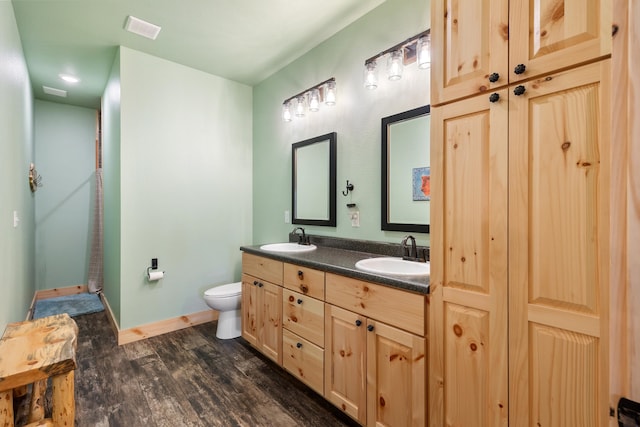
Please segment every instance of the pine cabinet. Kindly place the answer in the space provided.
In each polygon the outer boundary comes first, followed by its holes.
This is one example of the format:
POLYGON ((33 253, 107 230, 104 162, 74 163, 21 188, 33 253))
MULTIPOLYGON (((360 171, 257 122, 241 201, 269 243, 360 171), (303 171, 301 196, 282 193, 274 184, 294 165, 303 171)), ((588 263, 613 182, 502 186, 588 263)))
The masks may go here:
POLYGON ((284 288, 282 297, 283 317, 283 367, 296 377, 320 394, 324 394, 324 342, 325 338, 324 303, 324 272, 301 266, 284 263, 284 288))
POLYGON ((516 82, 602 58, 611 53, 611 6, 609 0, 559 1, 506 0, 480 0, 472 2, 454 2, 443 0, 432 0, 431 25, 432 51, 432 73, 431 104, 436 105, 495 89, 516 82))
POLYGON ((432 193, 442 195, 432 199, 429 401, 429 425, 595 426, 608 424, 608 320, 609 199, 610 193, 609 59, 554 73, 496 90, 499 98, 491 103, 487 93, 432 109, 432 193))
POLYGON ((327 273, 326 286, 325 325, 325 397, 335 405, 363 425, 372 426, 425 426, 426 420, 426 340, 424 336, 426 301, 424 296, 327 273), (421 336, 401 328, 423 331, 421 336), (402 306, 406 311, 400 315, 402 306))
POLYGON ((268 357, 282 366, 282 279, 283 263, 277 261, 255 256, 243 252, 242 297, 241 305, 242 317, 242 336, 251 344, 268 357))

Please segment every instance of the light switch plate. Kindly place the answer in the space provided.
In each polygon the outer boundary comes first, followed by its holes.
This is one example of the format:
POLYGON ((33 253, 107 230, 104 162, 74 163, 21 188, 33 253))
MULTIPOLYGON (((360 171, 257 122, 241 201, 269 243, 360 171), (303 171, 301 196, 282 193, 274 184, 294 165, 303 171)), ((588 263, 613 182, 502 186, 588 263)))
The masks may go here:
POLYGON ((350 213, 351 225, 353 227, 358 227, 360 226, 359 215, 359 211, 355 211, 350 213))

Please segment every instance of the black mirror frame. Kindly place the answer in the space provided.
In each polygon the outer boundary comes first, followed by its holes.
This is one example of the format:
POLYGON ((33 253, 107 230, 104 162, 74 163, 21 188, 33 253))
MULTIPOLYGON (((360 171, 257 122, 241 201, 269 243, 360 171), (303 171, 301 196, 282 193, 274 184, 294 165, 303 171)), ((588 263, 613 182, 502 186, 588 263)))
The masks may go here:
POLYGON ((336 132, 326 134, 292 144, 292 223, 295 224, 325 226, 336 227, 336 186, 337 156, 337 136, 336 132), (296 179, 297 176, 296 171, 296 149, 327 140, 329 140, 329 220, 323 220, 298 218, 296 206, 296 188, 297 184, 296 179))
POLYGON ((389 231, 398 231, 428 233, 430 232, 430 224, 418 224, 394 223, 388 222, 389 208, 389 199, 388 195, 389 185, 389 167, 388 163, 389 143, 389 126, 394 123, 400 122, 417 117, 430 114, 430 105, 426 105, 381 119, 382 154, 381 195, 381 229, 389 231))

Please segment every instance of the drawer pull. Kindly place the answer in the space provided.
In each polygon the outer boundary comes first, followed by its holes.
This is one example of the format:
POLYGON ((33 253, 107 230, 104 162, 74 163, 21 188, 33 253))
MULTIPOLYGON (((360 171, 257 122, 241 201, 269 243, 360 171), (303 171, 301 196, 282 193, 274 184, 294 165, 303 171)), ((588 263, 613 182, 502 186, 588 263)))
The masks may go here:
POLYGON ((374 326, 370 324, 370 325, 367 326, 367 330, 371 332, 372 331, 374 330, 374 326))
POLYGON ((495 103, 496 102, 500 99, 500 95, 498 93, 494 93, 490 95, 489 100, 491 103, 495 103))
POLYGON ((298 304, 302 304, 303 300, 302 299, 298 299, 297 302, 298 304))
POLYGON ((518 75, 524 73, 526 69, 526 66, 523 64, 518 64, 514 69, 514 73, 518 75))
POLYGON ((299 278, 300 279, 302 280, 304 276, 304 275, 303 271, 299 270, 298 271, 297 273, 299 278))
POLYGON ((358 320, 355 321, 355 325, 359 327, 360 325, 361 327, 362 321, 358 319, 358 320))
POLYGON ((490 82, 494 83, 498 81, 500 77, 498 73, 491 73, 488 78, 490 82))
POLYGON ((521 85, 519 85, 514 88, 513 92, 516 96, 520 96, 524 94, 526 90, 525 86, 521 85))
POLYGON ((298 342, 296 345, 297 348, 301 348, 302 347, 302 343, 298 342))

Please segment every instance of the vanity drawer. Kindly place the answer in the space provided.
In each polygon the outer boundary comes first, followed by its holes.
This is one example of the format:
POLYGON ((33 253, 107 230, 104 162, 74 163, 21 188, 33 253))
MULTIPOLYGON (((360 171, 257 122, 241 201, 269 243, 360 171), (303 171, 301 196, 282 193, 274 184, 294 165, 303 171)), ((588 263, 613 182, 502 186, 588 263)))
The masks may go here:
POLYGON ((285 288, 283 291, 283 327, 303 337, 321 347, 324 347, 324 303, 321 301, 290 290, 285 288))
POLYGON ((283 262, 250 254, 243 252, 242 257, 242 265, 243 273, 249 274, 256 277, 273 283, 281 286, 283 277, 283 262))
POLYGON ((326 273, 326 301, 332 304, 419 335, 425 337, 426 329, 426 296, 350 278, 326 273))
POLYGON ((299 379, 321 395, 324 393, 324 350, 311 342, 289 331, 283 329, 283 367, 293 375, 299 379))
POLYGON ((284 265, 284 286, 287 288, 324 301, 325 291, 325 273, 321 271, 309 268, 286 263, 284 265))

